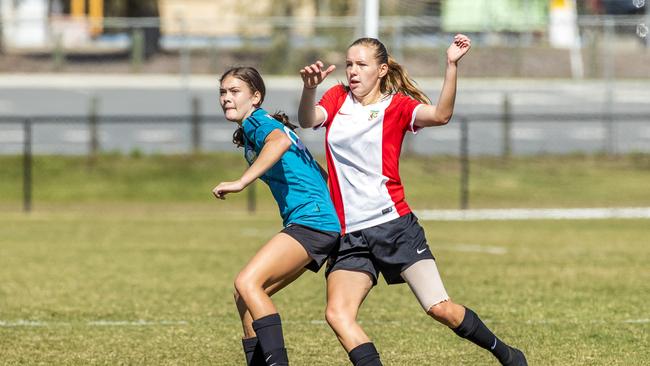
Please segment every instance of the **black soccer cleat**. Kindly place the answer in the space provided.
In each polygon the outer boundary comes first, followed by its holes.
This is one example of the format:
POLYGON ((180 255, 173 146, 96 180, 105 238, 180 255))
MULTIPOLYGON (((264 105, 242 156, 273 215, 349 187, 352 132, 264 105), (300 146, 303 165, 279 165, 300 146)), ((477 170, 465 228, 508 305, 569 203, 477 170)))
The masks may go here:
POLYGON ((504 366, 528 366, 528 364, 525 356, 522 351, 516 348, 512 347, 511 346, 509 350, 510 352, 509 362, 504 363, 504 366))

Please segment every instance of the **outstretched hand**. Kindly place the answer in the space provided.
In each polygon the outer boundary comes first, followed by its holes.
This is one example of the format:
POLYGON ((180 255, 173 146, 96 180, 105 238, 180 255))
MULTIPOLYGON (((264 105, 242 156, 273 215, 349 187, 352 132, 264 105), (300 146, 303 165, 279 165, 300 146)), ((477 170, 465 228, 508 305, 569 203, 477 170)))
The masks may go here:
POLYGON ((455 63, 459 61, 469 50, 471 47, 471 40, 466 36, 462 34, 455 35, 452 43, 447 50, 448 62, 455 63))
POLYGON ((317 87, 329 74, 335 70, 336 66, 331 64, 327 69, 323 70, 324 64, 319 60, 314 63, 314 64, 306 66, 300 70, 300 72, 305 88, 309 89, 313 89, 317 87))
POLYGON ((233 182, 223 182, 216 186, 212 191, 213 194, 216 198, 224 200, 227 193, 236 193, 241 191, 245 188, 242 182, 238 180, 233 182))

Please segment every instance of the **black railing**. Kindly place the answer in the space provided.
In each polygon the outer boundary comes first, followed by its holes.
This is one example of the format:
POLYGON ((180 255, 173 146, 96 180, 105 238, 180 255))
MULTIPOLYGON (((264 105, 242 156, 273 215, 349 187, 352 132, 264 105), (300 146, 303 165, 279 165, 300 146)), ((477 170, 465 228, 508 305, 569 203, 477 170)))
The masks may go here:
MULTIPOLYGON (((99 131, 103 125, 128 123, 149 124, 156 123, 189 125, 191 130, 189 144, 191 153, 197 153, 204 150, 201 144, 203 132, 201 126, 209 122, 221 123, 225 125, 225 119, 221 116, 201 114, 199 103, 194 101, 192 115, 120 115, 100 116, 96 114, 96 108, 91 108, 90 115, 26 116, 0 116, 0 124, 22 124, 23 134, 23 206, 25 213, 32 209, 32 156, 34 152, 33 130, 35 125, 55 123, 86 123, 88 127, 88 157, 95 157, 102 149, 99 137, 99 131)), ((460 128, 458 158, 460 162, 460 173, 459 208, 464 209, 469 208, 470 197, 469 184, 470 177, 469 158, 471 152, 470 139, 470 126, 475 123, 501 122, 501 158, 508 159, 512 153, 512 129, 517 123, 532 122, 556 122, 560 121, 583 122, 595 122, 606 126, 605 130, 607 134, 601 151, 611 155, 619 153, 614 143, 617 124, 623 122, 634 122, 650 124, 650 112, 640 113, 618 113, 614 114, 608 113, 532 113, 520 114, 512 112, 507 101, 501 113, 488 114, 484 113, 455 115, 451 124, 459 124, 460 128)), ((256 197, 254 189, 249 189, 247 208, 251 212, 256 211, 256 197)), ((413 152, 408 145, 404 147, 405 153, 413 152)), ((650 150, 650 140, 648 140, 648 150, 650 150)))

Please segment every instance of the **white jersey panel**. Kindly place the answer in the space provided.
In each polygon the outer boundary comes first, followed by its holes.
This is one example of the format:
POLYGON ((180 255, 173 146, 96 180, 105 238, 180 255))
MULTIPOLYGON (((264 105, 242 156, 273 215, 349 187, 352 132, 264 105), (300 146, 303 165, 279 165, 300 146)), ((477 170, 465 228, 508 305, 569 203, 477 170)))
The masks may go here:
POLYGON ((382 143, 384 130, 383 126, 384 112, 391 102, 392 96, 374 105, 364 106, 356 102, 348 96, 331 123, 327 141, 339 182, 345 215, 346 232, 350 232, 377 225, 399 217, 386 185, 389 178, 383 175, 383 153, 382 143))

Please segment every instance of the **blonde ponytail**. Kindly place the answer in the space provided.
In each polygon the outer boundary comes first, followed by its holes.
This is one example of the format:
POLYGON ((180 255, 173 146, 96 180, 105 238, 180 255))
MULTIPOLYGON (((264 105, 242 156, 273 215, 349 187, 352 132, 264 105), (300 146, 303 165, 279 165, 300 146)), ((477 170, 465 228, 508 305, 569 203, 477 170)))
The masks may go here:
POLYGON ((380 89, 383 94, 390 94, 401 93, 425 104, 431 104, 430 99, 417 87, 415 83, 408 75, 407 71, 389 55, 384 45, 378 39, 364 37, 356 40, 350 46, 362 45, 367 47, 374 48, 375 52, 375 57, 378 63, 388 65, 388 72, 385 77, 381 79, 380 89))
POLYGON ((430 99, 416 86, 414 81, 409 76, 405 68, 404 68, 391 57, 393 56, 388 56, 387 59, 388 71, 386 76, 382 80, 380 86, 382 93, 388 93, 393 94, 399 92, 408 96, 425 104, 431 104, 430 99))

